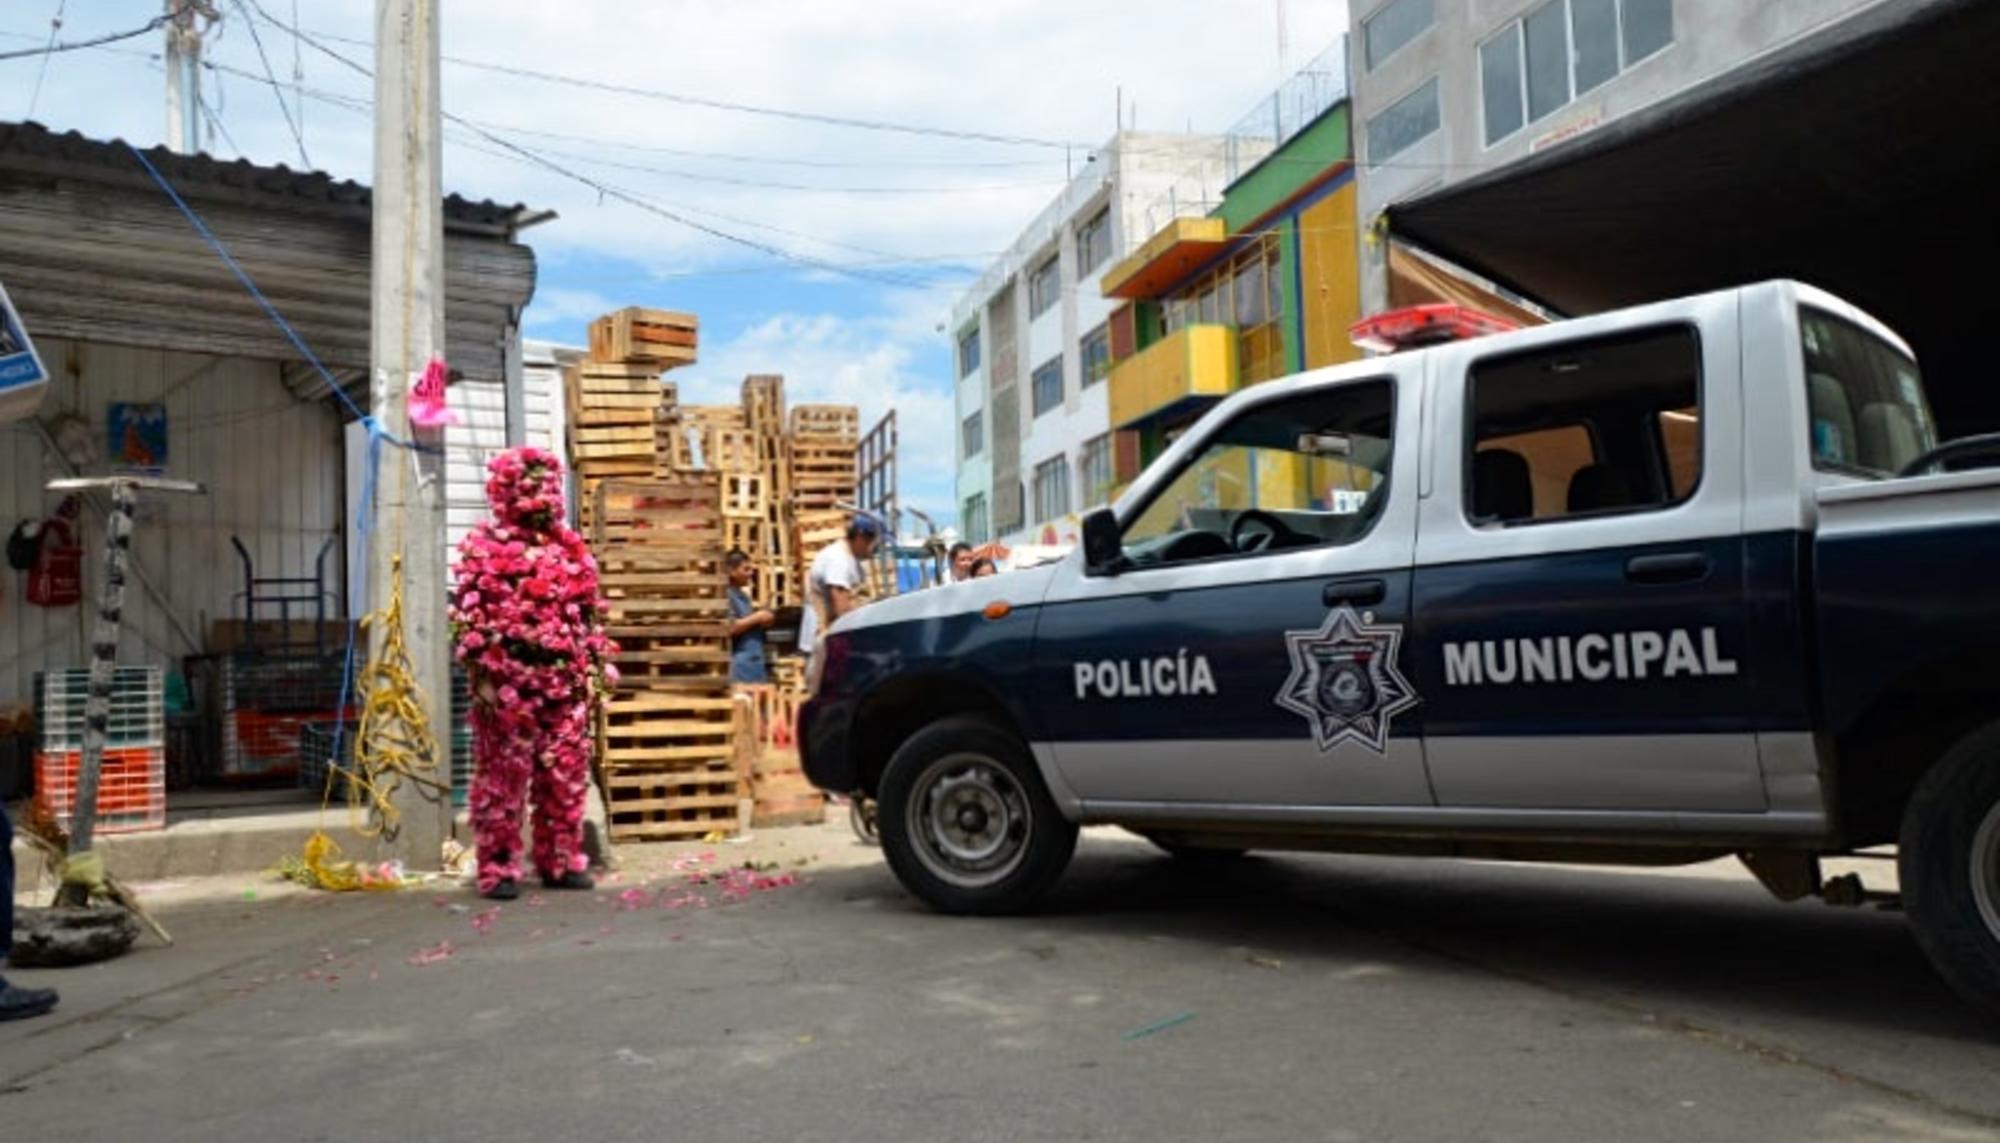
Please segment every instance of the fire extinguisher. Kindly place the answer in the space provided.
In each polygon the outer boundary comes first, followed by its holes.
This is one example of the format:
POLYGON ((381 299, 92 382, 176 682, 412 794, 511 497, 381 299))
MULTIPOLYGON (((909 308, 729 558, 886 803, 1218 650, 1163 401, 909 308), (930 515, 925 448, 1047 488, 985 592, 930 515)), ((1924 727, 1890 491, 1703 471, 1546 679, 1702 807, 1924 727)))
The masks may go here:
POLYGON ((44 521, 34 564, 30 572, 26 596, 28 603, 50 608, 73 606, 81 602, 83 591, 83 548, 77 543, 69 519, 75 514, 72 505, 65 503, 63 512, 44 521))

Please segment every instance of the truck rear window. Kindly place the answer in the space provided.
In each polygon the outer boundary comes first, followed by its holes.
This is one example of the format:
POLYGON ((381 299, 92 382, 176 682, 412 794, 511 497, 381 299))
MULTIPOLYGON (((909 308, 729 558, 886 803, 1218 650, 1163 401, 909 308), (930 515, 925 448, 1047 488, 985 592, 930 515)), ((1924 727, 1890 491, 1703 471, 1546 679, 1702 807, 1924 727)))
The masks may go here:
POLYGON ((1809 405, 1810 443, 1816 468, 1875 477, 1891 475, 1937 443, 1936 430, 1916 362, 1898 348, 1849 321, 1815 309, 1801 311, 1801 331, 1809 405))

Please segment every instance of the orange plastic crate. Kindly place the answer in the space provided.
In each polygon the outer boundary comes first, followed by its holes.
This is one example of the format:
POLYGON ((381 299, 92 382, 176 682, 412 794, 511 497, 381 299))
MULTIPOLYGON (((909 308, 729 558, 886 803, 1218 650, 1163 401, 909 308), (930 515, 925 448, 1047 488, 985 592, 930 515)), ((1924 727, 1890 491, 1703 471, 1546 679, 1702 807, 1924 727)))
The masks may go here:
MULTIPOLYGON (((100 769, 95 830, 101 833, 121 833, 163 828, 165 824, 165 752, 162 746, 106 748, 100 769)), ((39 751, 36 755, 36 802, 66 828, 70 825, 75 808, 76 788, 82 757, 81 750, 39 751)))

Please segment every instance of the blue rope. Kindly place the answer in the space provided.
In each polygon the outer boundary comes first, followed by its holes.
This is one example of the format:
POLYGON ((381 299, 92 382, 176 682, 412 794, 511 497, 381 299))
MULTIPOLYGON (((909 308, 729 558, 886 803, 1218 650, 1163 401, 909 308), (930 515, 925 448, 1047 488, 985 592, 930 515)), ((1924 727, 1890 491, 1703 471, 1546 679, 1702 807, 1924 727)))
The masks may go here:
POLYGON ((366 427, 372 438, 384 437, 400 447, 411 448, 419 447, 390 433, 373 417, 358 406, 291 325, 264 294, 228 250, 144 153, 128 141, 124 145, 265 312, 298 352, 320 375, 330 390, 354 417, 366 427))
MULTIPOLYGON (((210 229, 143 152, 127 141, 125 146, 307 362, 317 371, 333 394, 369 433, 361 503, 355 519, 356 534, 364 539, 374 532, 373 511, 382 444, 385 440, 401 448, 435 453, 443 450, 404 440, 387 431, 376 418, 360 409, 326 367, 210 229)), ((348 627, 329 769, 340 767, 346 730, 346 713, 352 694, 359 623, 350 599, 348 627)), ((359 599, 368 599, 369 561, 361 564, 359 599)))

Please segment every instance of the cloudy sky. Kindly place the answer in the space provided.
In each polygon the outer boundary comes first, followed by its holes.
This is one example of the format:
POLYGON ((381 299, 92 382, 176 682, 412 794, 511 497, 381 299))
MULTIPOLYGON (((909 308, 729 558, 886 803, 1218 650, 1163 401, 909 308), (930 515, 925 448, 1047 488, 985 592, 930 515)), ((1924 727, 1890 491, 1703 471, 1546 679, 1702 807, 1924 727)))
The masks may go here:
MULTIPOLYGON (((1059 189, 1069 167, 1114 131, 1120 94, 1141 129, 1220 131, 1347 27, 1345 0, 568 0, 443 0, 445 110, 469 123, 447 128, 446 190, 554 209, 561 218, 529 233, 542 269, 528 334, 580 345, 589 318, 634 303, 697 311, 703 323, 702 363, 677 375, 685 400, 731 400, 746 372, 784 373, 792 400, 859 403, 866 421, 898 409, 905 500, 949 512, 952 424, 949 352, 937 328, 957 295, 1059 189), (496 137, 570 173, 564 175, 507 150, 496 137), (1280 59, 1280 10, 1290 53, 1280 59)), ((210 35, 202 146, 222 156, 312 166, 365 182, 371 178, 370 80, 285 30, 296 26, 325 48, 372 68, 372 0, 211 0, 224 19, 210 35), (283 105, 266 79, 265 61, 284 87, 283 105)), ((148 144, 165 138, 159 35, 104 48, 0 64, 0 116, 148 144)), ((60 42, 136 28, 160 11, 160 0, 0 0, 0 51, 45 43, 60 12, 60 42)))

